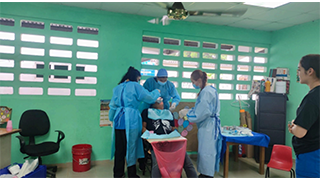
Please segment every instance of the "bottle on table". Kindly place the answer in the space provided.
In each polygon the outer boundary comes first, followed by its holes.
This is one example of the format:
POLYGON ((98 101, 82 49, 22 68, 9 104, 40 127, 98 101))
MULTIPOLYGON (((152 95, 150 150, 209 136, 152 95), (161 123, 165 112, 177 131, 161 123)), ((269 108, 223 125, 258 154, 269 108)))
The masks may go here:
POLYGON ((271 83, 268 79, 265 83, 265 92, 270 92, 270 89, 271 83))

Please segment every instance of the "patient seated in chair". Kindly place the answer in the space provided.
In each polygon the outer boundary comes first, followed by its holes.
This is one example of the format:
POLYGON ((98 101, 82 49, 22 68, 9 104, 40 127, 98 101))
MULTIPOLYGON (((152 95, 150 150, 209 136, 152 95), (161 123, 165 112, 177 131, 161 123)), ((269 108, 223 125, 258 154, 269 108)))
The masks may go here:
MULTIPOLYGON (((143 122, 142 132, 143 134, 146 130, 151 131, 152 131, 158 135, 171 133, 174 129, 173 130, 174 124, 174 119, 172 114, 169 110, 165 109, 164 110, 163 102, 156 102, 150 108, 143 110, 141 114, 143 122)), ((198 177, 195 169, 190 158, 189 157, 186 152, 183 168, 188 178, 196 178, 198 177)), ((152 178, 161 178, 161 174, 158 165, 155 155, 154 151, 151 149, 152 166, 151 175, 152 178)))

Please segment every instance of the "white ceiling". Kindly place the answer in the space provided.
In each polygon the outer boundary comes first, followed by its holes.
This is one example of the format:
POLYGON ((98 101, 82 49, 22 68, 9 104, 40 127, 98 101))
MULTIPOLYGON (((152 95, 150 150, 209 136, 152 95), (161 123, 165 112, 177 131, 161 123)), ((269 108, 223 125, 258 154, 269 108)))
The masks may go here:
MULTIPOLYGON (((185 9, 190 11, 201 10, 213 11, 216 10, 229 10, 246 7, 248 8, 245 14, 240 17, 205 16, 189 16, 185 21, 204 23, 218 25, 222 25, 243 28, 268 31, 273 31, 319 19, 320 19, 320 2, 292 2, 273 9, 254 6, 249 5, 245 5, 241 2, 183 2, 185 9)), ((157 3, 153 2, 54 2, 57 4, 62 4, 62 5, 101 10, 115 12, 155 17, 156 18, 160 18, 167 13, 166 9, 161 8, 157 3)), ((174 2, 167 2, 170 7, 174 2)))

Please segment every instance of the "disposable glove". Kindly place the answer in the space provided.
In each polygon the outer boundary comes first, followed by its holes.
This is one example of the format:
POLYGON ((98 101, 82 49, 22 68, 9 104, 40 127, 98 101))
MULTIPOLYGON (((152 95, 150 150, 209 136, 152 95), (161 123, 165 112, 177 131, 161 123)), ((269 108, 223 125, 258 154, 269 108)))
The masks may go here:
POLYGON ((187 112, 188 114, 189 109, 183 109, 179 111, 179 117, 182 118, 185 116, 186 116, 187 112))
POLYGON ((160 98, 157 98, 156 103, 160 103, 163 102, 163 98, 162 97, 158 97, 160 98))
POLYGON ((176 103, 172 103, 170 108, 168 109, 171 111, 173 111, 176 107, 176 103))

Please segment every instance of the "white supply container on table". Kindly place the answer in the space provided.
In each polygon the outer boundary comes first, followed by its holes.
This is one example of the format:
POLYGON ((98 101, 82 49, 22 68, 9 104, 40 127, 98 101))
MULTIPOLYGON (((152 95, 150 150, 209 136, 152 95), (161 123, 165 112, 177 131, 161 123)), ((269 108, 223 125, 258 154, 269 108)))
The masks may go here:
POLYGON ((280 94, 286 93, 286 82, 284 81, 277 81, 276 84, 276 93, 282 93, 280 94))

